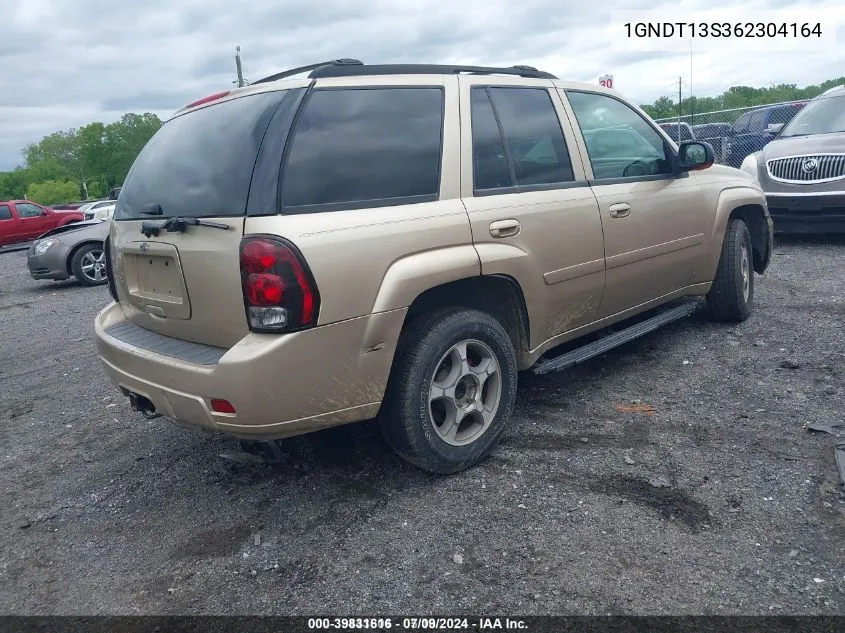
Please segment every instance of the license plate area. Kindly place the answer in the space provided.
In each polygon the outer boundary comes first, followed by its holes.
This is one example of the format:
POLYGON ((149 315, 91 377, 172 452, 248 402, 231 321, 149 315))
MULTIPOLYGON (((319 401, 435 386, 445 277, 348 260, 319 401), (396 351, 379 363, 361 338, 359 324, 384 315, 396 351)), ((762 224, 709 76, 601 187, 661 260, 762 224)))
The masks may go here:
POLYGON ((131 303, 139 310, 152 316, 161 318, 190 319, 190 305, 178 252, 174 245, 146 242, 142 246, 124 248, 122 255, 124 272, 131 303))

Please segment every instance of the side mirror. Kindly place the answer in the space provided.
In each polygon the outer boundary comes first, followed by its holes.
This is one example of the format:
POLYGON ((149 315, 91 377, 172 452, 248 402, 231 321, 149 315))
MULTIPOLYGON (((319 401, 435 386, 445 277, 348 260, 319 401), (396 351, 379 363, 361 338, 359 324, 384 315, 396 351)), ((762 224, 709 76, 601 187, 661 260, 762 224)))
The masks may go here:
POLYGON ((715 161, 715 154, 712 146, 708 143, 701 141, 691 141, 680 143, 678 151, 678 158, 680 170, 685 171, 702 170, 711 167, 715 161))
POLYGON ((783 123, 769 123, 766 131, 770 134, 775 135, 779 134, 786 124, 783 123))

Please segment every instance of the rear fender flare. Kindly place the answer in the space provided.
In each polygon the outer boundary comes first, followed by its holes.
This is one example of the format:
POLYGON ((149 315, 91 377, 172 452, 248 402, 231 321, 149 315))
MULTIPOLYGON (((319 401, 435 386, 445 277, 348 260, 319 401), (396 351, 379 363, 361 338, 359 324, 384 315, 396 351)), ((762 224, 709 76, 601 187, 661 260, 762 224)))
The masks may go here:
POLYGON ((393 262, 386 271, 373 304, 371 312, 376 313, 408 308, 419 295, 434 287, 462 279, 481 275, 481 267, 478 254, 471 244, 436 249, 412 254, 401 258, 393 262))

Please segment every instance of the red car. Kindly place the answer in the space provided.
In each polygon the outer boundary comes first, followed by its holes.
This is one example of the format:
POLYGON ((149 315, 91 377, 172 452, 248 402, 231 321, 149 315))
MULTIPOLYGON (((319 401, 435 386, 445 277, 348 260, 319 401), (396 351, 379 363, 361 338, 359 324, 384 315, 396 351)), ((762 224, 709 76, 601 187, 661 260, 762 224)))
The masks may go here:
POLYGON ((85 217, 82 213, 67 211, 57 211, 29 201, 5 201, 0 203, 0 247, 15 243, 31 241, 49 230, 74 222, 82 221, 85 217))

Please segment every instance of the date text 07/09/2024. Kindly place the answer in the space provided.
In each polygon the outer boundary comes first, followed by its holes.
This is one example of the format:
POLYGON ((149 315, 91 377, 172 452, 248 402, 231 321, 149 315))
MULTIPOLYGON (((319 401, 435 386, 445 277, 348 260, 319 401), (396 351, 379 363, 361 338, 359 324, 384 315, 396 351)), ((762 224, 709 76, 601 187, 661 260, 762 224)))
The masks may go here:
POLYGON ((425 631, 472 630, 483 631, 513 630, 528 631, 528 625, 524 620, 512 618, 490 617, 466 618, 408 617, 399 619, 387 618, 327 618, 308 618, 308 630, 325 630, 348 631, 356 630, 387 631, 392 630, 425 631))

